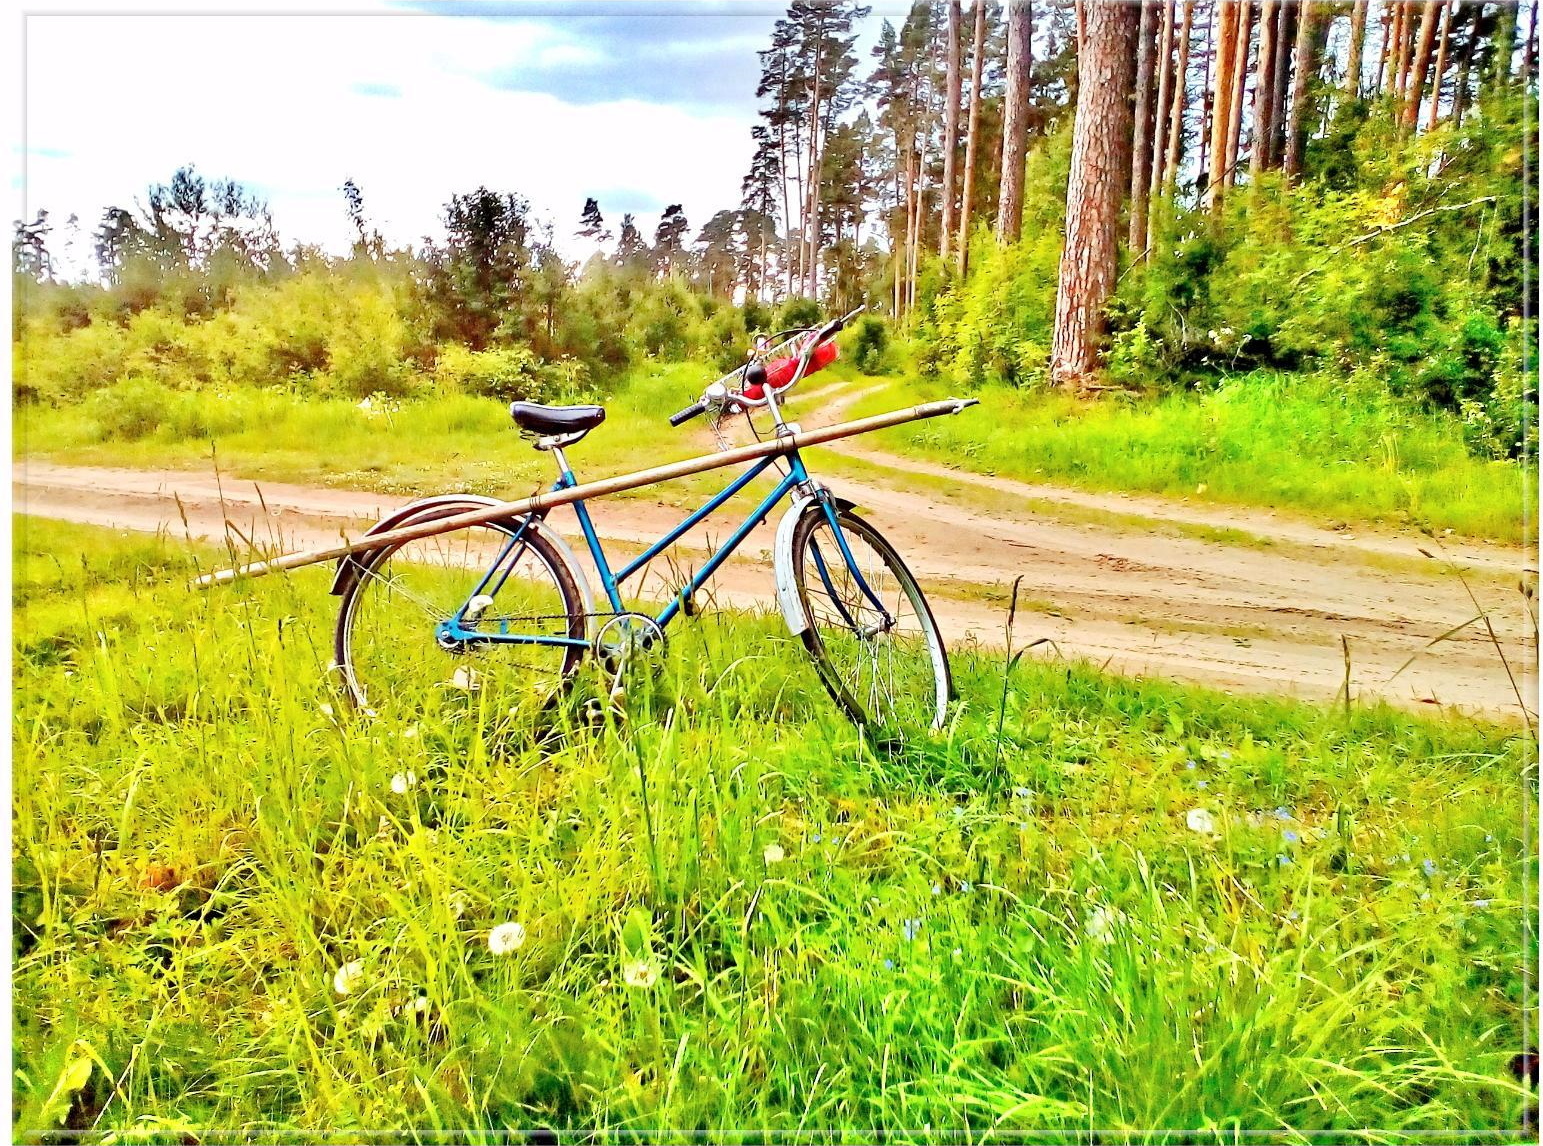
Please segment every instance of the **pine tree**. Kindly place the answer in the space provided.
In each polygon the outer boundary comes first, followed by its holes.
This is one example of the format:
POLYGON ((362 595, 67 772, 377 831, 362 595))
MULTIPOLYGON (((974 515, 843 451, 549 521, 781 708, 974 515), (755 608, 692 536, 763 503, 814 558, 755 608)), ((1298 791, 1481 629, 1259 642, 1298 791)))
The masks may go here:
POLYGON ((689 226, 681 204, 671 204, 665 208, 655 232, 653 257, 656 273, 666 278, 677 269, 685 253, 685 235, 689 226))
POLYGON ((1007 56, 1007 92, 1005 98, 1001 179, 996 231, 999 243, 1015 242, 1020 236, 1022 215, 1022 193, 1027 139, 1032 56, 1033 18, 1031 0, 1007 0, 1008 41, 1007 56))
POLYGON ((1079 103, 1075 117, 1070 179, 1068 184, 1065 241, 1059 270, 1051 362, 1052 377, 1057 384, 1074 388, 1082 386, 1097 366, 1106 305, 1114 286, 1118 260, 1119 212, 1122 193, 1128 185, 1128 151, 1132 125, 1133 52, 1140 10, 1117 0, 1084 0, 1082 7, 1084 24, 1079 46, 1079 103))
POLYGON ((603 217, 596 199, 588 196, 585 202, 576 236, 587 239, 598 244, 608 242, 611 238, 611 232, 605 227, 603 217))

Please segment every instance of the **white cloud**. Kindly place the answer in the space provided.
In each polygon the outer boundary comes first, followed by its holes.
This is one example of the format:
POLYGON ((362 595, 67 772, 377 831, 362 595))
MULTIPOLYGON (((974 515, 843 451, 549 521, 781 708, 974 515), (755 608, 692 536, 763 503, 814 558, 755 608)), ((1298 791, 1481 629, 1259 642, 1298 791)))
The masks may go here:
MULTIPOLYGON (((585 196, 627 187, 658 203, 682 201, 694 227, 739 199, 739 180, 750 157, 749 123, 741 115, 628 100, 576 106, 550 94, 496 90, 477 78, 490 70, 582 63, 592 55, 583 44, 565 40, 560 26, 528 20, 501 22, 379 10, 350 14, 202 14, 194 12, 31 15, 26 21, 26 211, 46 207, 57 221, 74 211, 89 231, 106 205, 127 205, 190 161, 207 177, 234 177, 267 197, 282 237, 345 250, 349 233, 339 186, 352 177, 364 191, 366 212, 391 242, 409 242, 439 230, 438 211, 450 194, 483 185, 523 193, 555 226, 556 238, 575 254, 585 249, 570 238, 585 196)), ((620 209, 601 199, 610 222, 619 222, 620 209)))

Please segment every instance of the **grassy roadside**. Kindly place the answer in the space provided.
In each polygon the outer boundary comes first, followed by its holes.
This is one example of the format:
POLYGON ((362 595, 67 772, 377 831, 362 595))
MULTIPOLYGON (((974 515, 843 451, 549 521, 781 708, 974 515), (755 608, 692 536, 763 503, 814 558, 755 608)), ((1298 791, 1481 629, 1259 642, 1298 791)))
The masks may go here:
POLYGON ((1456 1130, 1475 1143, 1511 1140, 1530 1097, 1507 1070, 1537 1005, 1525 958, 1534 947, 1535 841, 1523 813, 1537 798, 1532 748, 1511 730, 1367 708, 1353 712, 1103 676, 1083 665, 1025 659, 1004 679, 1001 658, 957 652, 961 715, 946 737, 877 756, 838 718, 773 620, 712 615, 678 630, 654 686, 638 689, 629 727, 539 742, 454 699, 426 703, 411 724, 358 724, 332 716, 324 676, 333 606, 317 573, 189 597, 187 573, 221 555, 168 541, 21 518, 16 535, 13 892, 17 1134, 32 1141, 54 1126, 144 1140, 402 1132, 440 1142, 544 1126, 569 1134, 656 1140, 743 1132, 842 1141, 1183 1132, 1196 1141, 1344 1136, 1375 1142, 1456 1130), (517 949, 494 955, 489 935, 508 922, 523 927, 517 949))
MULTIPOLYGON (((899 455, 914 455, 985 473, 1094 490, 1124 490, 1297 511, 1326 523, 1397 523, 1516 543, 1530 540, 1534 527, 1536 472, 1511 463, 1484 462, 1467 455, 1455 423, 1411 414, 1387 403, 1300 378, 1288 384, 1256 377, 1208 395, 1161 398, 1135 408, 1112 399, 1093 404, 997 387, 980 392, 985 411, 886 430, 869 440, 899 455)), ((207 468, 214 464, 239 477, 413 495, 452 489, 499 494, 550 480, 551 464, 515 435, 502 403, 455 394, 365 409, 343 400, 304 400, 279 392, 240 389, 221 394, 178 392, 163 410, 141 411, 101 398, 59 409, 20 406, 14 414, 18 452, 61 462, 141 468, 207 468)), ((676 362, 639 368, 607 399, 608 420, 572 453, 583 476, 596 478, 689 457, 705 448, 697 429, 672 430, 665 418, 692 399, 714 372, 703 365, 676 362)), ((845 361, 806 384, 812 389, 836 382, 873 391, 847 412, 856 417, 943 396, 950 389, 939 381, 859 376, 845 361)), ((642 494, 686 502, 718 487, 711 475, 642 494)), ((822 453, 832 472, 861 473, 857 462, 822 453)))
MULTIPOLYGON (((1467 454, 1455 421, 1413 414, 1382 398, 1354 393, 1343 382, 1251 376, 1210 394, 1163 397, 1133 405, 1112 398, 1094 403, 1002 387, 987 387, 977 394, 990 412, 988 431, 978 418, 939 419, 881 431, 874 440, 895 453, 911 453, 973 471, 1092 490, 1121 490, 1294 510, 1330 523, 1402 523, 1515 543, 1531 540, 1536 530, 1536 468, 1477 459, 1467 454)), ((939 380, 893 378, 851 408, 854 417, 959 392, 939 380)))

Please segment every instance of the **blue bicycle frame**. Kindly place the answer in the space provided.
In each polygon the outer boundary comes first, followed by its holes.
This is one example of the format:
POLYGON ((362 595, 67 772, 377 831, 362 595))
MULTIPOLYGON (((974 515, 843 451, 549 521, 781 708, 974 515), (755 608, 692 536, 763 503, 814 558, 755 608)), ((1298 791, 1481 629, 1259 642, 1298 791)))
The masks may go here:
MULTIPOLYGON (((620 586, 770 467, 780 455, 788 459, 788 471, 769 494, 653 620, 663 631, 682 610, 685 604, 785 496, 811 482, 797 450, 760 459, 621 570, 613 574, 584 500, 572 504, 613 614, 628 613, 620 597, 620 586)), ((563 635, 509 632, 509 619, 498 620, 498 631, 467 627, 466 613, 473 599, 497 594, 512 573, 524 545, 523 538, 530 519, 526 517, 505 543, 457 614, 438 624, 437 635, 442 644, 515 643, 589 648, 590 640, 563 635)), ((859 570, 838 523, 835 506, 829 498, 818 494, 845 564, 886 625, 892 623, 890 615, 859 570)), ((840 603, 825 559, 816 546, 812 549, 816 570, 848 624, 858 627, 840 603)), ((552 488, 557 492, 578 484, 562 453, 557 453, 562 475, 552 488)))

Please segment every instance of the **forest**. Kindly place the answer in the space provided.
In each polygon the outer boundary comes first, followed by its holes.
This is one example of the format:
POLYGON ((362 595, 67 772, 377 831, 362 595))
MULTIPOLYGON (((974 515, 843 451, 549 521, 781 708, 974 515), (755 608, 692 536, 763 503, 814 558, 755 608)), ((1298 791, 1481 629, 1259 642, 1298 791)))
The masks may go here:
POLYGON ((724 370, 741 361, 748 334, 867 304, 854 347, 859 368, 1131 403, 1266 378, 1334 403, 1382 403, 1450 420, 1475 458, 1532 459, 1536 413, 1534 233, 1536 6, 1454 0, 1384 2, 1147 0, 1140 4, 918 2, 900 19, 883 19, 867 59, 855 47, 871 11, 851 0, 792 3, 760 56, 759 115, 741 201, 694 222, 673 204, 656 221, 612 216, 592 197, 569 219, 539 219, 517 189, 471 188, 443 204, 444 235, 398 247, 372 225, 365 189, 348 180, 337 199, 357 237, 343 257, 280 235, 266 203, 238 182, 186 168, 97 220, 19 219, 13 240, 16 399, 25 404, 107 403, 130 432, 153 430, 169 391, 251 386, 356 398, 459 392, 534 399, 605 393, 638 361, 699 359, 724 370), (581 265, 564 260, 552 239, 560 228, 594 243, 597 253, 581 265))

